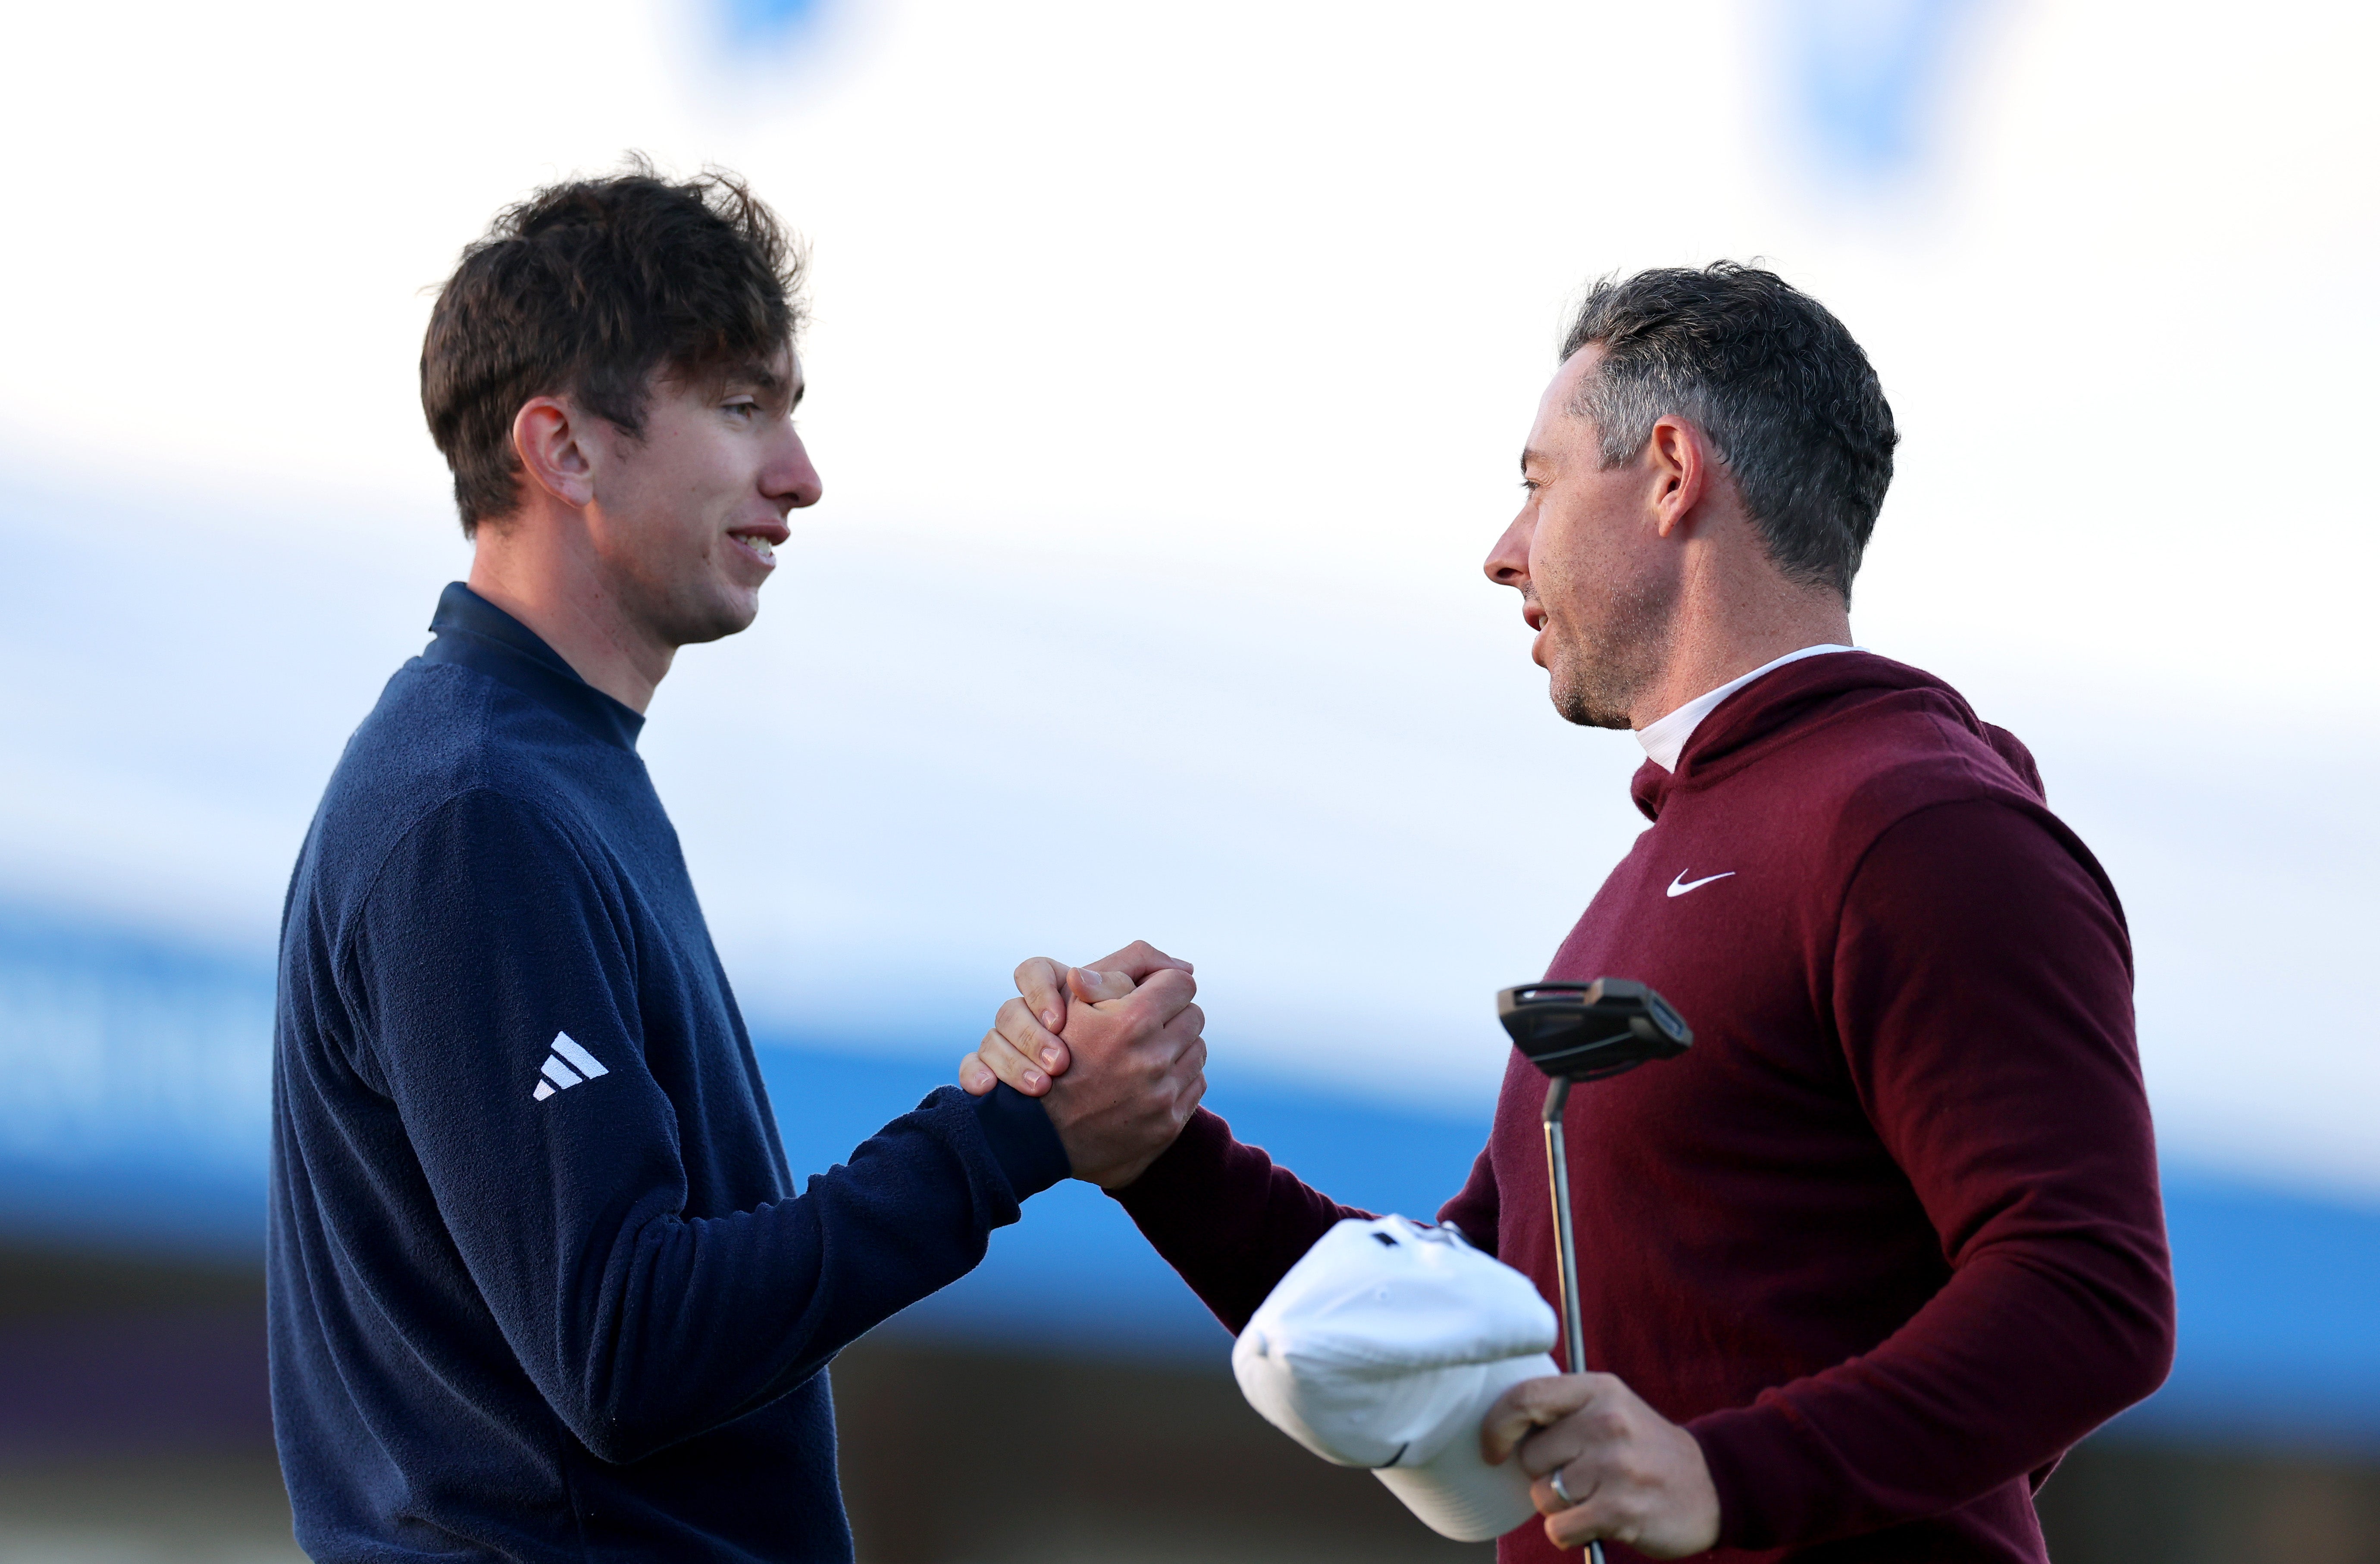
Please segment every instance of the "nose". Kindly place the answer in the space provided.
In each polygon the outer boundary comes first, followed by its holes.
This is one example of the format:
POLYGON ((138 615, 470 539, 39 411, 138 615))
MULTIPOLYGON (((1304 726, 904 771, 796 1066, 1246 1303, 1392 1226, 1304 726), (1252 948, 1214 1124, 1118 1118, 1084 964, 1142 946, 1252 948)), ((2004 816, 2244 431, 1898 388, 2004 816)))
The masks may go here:
POLYGON ((769 497, 791 509, 806 508, 818 503, 822 495, 822 481, 798 432, 788 423, 783 429, 782 442, 761 474, 761 489, 769 497))
POLYGON ((1526 592, 1529 584, 1528 561, 1534 528, 1530 514, 1525 510, 1512 520, 1491 551, 1482 567, 1490 582, 1526 592))

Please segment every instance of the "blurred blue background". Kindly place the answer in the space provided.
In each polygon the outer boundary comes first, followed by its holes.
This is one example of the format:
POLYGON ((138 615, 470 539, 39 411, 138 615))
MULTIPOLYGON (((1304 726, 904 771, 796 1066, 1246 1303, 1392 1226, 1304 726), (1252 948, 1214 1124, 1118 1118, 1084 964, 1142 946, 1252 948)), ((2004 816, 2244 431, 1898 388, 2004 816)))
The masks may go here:
MULTIPOLYGON (((0 1112, 0 1222, 17 1236, 112 1243, 233 1260, 261 1260, 272 976, 269 968, 113 928, 0 915, 0 1000, 10 1094, 0 1112)), ((2165 1390, 2126 1420, 2149 1430, 2262 1437, 2380 1451, 2380 1332, 2372 1328, 2380 1288, 2380 1210, 2314 1192, 2203 1171, 2169 1167, 2166 1193, 2182 1310, 2179 1363, 2165 1390)), ((1102 1193, 1071 1182, 1035 1199, 1024 1222, 997 1235, 988 1262, 961 1283, 909 1310, 897 1328, 983 1341, 1028 1337, 1099 1352, 1214 1361, 1229 1340, 1102 1193)), ((1239 1134, 1347 1203, 1427 1217, 1461 1185, 1487 1136, 1485 1115, 1391 1107, 1225 1064, 1217 1068, 1210 1099, 1239 1134)), ((950 1075, 937 1063, 782 1035, 759 1038, 764 1072, 793 1165, 821 1171, 950 1075)))
MULTIPOLYGON (((2142 1052, 2161 1128, 2183 1319, 2173 1382, 2109 1434, 2141 1448, 2291 1451, 2367 1473, 2380 1449, 2380 1036, 2368 998, 2380 715, 2368 606, 2380 528, 2357 458, 2379 407, 2373 14, 2343 4, 2135 8, 2032 0, 1117 6, 870 0, 590 0, 560 30, 529 6, 47 8, 11 18, 0 123, 28 153, 0 282, 12 304, 0 375, 0 1462, 109 1447, 57 1374, 6 1412, 9 1366, 129 1357, 93 1320, 216 1319, 215 1285, 60 1278, 248 1275, 260 1249, 273 933, 289 865, 337 749, 468 562, 415 399, 415 358, 431 293, 492 211, 539 183, 643 148, 668 167, 739 169, 811 242, 806 434, 826 480, 749 635, 681 657, 642 742, 756 1033, 795 1165, 820 1169, 950 1072, 1030 952, 1079 959, 1142 936, 1198 962, 1219 1110, 1344 1199, 1426 1212, 1461 1182, 1504 1055, 1489 996, 1536 973, 1639 823, 1624 796, 1635 746, 1554 719, 1511 603, 1475 568, 1512 509, 1511 464, 1575 291, 1601 272, 1758 256, 1835 308, 1876 360, 1906 443, 1853 613, 1864 644, 1940 673, 2034 747, 2058 806, 2111 868, 2138 943, 2142 1052)), ((956 1352, 1055 1348, 1161 1373, 1213 1372, 1224 1338, 1094 1192, 1046 1194, 978 1273, 890 1331, 956 1352)), ((2299 1558, 2380 1556, 2354 1519, 2289 1543, 2299 1558)))

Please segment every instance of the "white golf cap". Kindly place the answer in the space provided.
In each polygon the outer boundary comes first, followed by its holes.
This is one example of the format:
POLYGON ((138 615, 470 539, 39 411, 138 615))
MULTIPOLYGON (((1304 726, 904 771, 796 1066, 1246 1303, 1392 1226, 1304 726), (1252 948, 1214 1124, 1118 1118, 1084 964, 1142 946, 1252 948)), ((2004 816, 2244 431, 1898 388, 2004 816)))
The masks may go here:
POLYGON ((1490 1467, 1481 1455, 1477 1436, 1487 1409, 1512 1385, 1560 1372, 1548 1353, 1558 1337, 1555 1315, 1525 1275, 1472 1248, 1451 1229, 1426 1227, 1393 1217, 1339 1222, 1288 1272, 1255 1314, 1235 1344, 1232 1361, 1238 1382, 1255 1410, 1313 1452, 1339 1465, 1368 1468, 1434 1531, 1459 1541, 1482 1541, 1501 1535, 1535 1515, 1527 1477, 1516 1461, 1490 1467))

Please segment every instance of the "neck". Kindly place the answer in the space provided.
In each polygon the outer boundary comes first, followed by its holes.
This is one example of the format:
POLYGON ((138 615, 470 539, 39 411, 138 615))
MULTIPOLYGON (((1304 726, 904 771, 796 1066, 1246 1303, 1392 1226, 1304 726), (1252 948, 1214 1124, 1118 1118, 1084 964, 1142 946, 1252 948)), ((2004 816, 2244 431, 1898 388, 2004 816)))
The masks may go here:
POLYGON ((556 517, 526 506, 521 514, 479 528, 468 586, 475 592, 522 623, 548 645, 587 683, 643 715, 675 651, 643 633, 607 576, 589 538, 585 519, 573 513, 556 517))
POLYGON ((1682 587, 1668 658, 1629 709, 1631 725, 1639 731, 1696 698, 1784 655, 1812 645, 1852 643, 1847 604, 1829 588, 1794 586, 1779 576, 1763 556, 1746 570, 1690 572, 1682 587))

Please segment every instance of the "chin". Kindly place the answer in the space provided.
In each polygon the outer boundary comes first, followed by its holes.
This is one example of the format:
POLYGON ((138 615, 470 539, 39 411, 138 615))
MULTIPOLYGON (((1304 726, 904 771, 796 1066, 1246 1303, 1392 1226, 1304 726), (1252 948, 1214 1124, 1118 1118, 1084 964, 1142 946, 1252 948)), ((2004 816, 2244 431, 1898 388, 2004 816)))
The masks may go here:
POLYGON ((673 629, 672 641, 679 646, 709 643, 746 631, 758 619, 758 590, 700 605, 689 605, 690 610, 673 629))
POLYGON ((1558 662, 1550 671, 1548 696, 1554 708, 1564 720, 1576 725, 1597 728, 1625 730, 1632 728, 1624 699, 1618 698, 1613 692, 1597 686, 1593 680, 1582 676, 1558 662))
POLYGON ((1557 690, 1553 693, 1553 703, 1560 715, 1573 724, 1586 727, 1623 731, 1630 730, 1634 726, 1625 713, 1604 710, 1588 703, 1574 692, 1557 690))

